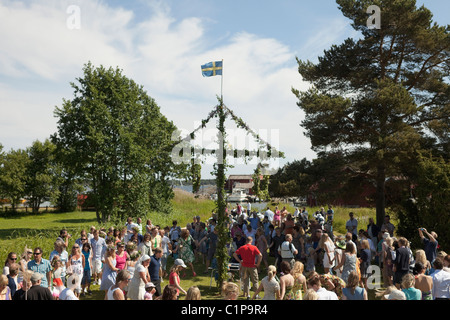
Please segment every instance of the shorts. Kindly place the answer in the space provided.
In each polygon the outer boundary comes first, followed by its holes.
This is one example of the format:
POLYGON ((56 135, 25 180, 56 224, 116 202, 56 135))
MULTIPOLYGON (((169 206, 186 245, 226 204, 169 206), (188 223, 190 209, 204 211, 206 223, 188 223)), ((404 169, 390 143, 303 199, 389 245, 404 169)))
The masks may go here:
POLYGON ((93 274, 97 273, 97 274, 102 272, 102 261, 100 260, 93 260, 92 263, 92 272, 93 274))

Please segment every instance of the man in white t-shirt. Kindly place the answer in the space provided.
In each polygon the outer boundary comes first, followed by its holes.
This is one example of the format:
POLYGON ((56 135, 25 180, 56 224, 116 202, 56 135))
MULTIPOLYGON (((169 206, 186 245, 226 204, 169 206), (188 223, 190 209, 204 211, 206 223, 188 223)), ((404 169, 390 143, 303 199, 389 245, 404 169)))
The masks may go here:
POLYGON ((346 228, 348 232, 352 234, 352 240, 355 242, 357 240, 357 236, 358 230, 357 231, 358 223, 357 219, 354 218, 354 216, 353 212, 350 212, 349 214, 349 218, 350 218, 346 223, 346 228))
POLYGON ((333 292, 327 290, 321 286, 321 283, 319 274, 315 273, 310 276, 310 277, 308 281, 308 287, 309 287, 316 291, 317 295, 319 296, 318 300, 339 300, 337 295, 333 292))
POLYGON ((267 211, 266 209, 264 216, 267 216, 269 221, 272 223, 274 218, 274 212, 269 209, 271 208, 267 207, 267 211))

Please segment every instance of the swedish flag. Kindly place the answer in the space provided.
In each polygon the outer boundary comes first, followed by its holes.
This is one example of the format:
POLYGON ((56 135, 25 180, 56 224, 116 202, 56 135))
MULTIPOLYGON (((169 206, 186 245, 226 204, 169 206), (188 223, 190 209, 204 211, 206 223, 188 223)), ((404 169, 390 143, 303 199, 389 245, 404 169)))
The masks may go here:
POLYGON ((209 77, 218 75, 222 75, 223 63, 222 61, 213 61, 215 62, 210 62, 201 66, 202 71, 202 75, 205 77, 209 77))

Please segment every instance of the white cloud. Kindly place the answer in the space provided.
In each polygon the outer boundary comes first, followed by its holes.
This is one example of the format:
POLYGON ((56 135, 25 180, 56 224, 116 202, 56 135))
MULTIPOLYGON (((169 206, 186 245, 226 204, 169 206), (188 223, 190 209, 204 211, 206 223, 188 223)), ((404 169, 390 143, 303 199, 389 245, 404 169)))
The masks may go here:
POLYGON ((18 1, 0 0, 0 37, 2 44, 0 51, 0 78, 2 82, 12 79, 49 82, 48 91, 39 91, 25 87, 14 87, 0 84, 0 111, 8 116, 8 124, 3 119, 0 134, 0 143, 14 147, 20 141, 44 139, 55 131, 56 121, 53 116, 54 105, 61 105, 62 98, 70 98, 69 82, 80 76, 82 65, 91 60, 94 65, 117 66, 124 70, 124 74, 143 86, 161 107, 161 111, 180 128, 192 130, 195 122, 205 118, 209 112, 217 103, 215 96, 220 93, 220 77, 202 78, 200 65, 210 61, 224 59, 224 72, 223 83, 225 103, 256 130, 263 129, 278 129, 280 133, 279 147, 290 160, 304 156, 312 158, 308 140, 301 133, 300 125, 302 114, 295 104, 297 100, 290 90, 292 86, 298 89, 306 87, 297 71, 295 56, 291 48, 275 39, 258 36, 244 31, 230 36, 224 35, 221 43, 210 49, 205 21, 196 17, 188 17, 178 21, 170 15, 170 9, 161 2, 151 2, 148 6, 152 14, 144 20, 136 21, 136 15, 131 10, 110 7, 104 1, 34 1, 30 4, 18 1), (65 11, 72 4, 79 6, 81 20, 80 29, 69 30, 66 23, 70 15, 65 11), (67 83, 67 89, 61 90, 61 83, 67 83))

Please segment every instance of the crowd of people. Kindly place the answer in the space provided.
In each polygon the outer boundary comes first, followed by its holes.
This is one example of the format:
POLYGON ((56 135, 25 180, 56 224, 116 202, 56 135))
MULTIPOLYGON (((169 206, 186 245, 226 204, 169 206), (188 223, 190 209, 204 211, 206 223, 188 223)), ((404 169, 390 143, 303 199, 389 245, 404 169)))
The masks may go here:
MULTIPOLYGON (((346 224, 346 234, 335 236, 333 229, 334 210, 331 205, 326 212, 324 207, 310 216, 305 207, 290 214, 285 208, 272 211, 269 207, 263 212, 252 211, 250 203, 246 210, 239 203, 235 209, 227 210, 229 235, 230 239, 228 249, 230 266, 238 266, 238 285, 231 273, 227 282, 223 283, 222 292, 224 299, 233 300, 240 298, 272 300, 367 300, 374 266, 380 271, 378 298, 392 300, 427 300, 450 299, 450 256, 438 249, 438 235, 423 228, 417 230, 424 246, 413 251, 407 238, 395 236, 395 227, 387 215, 380 229, 371 218, 368 225, 362 228, 352 212, 346 224), (266 275, 259 281, 259 273, 266 275)), ((54 241, 54 250, 45 259, 43 250, 39 247, 32 249, 26 248, 20 256, 14 252, 10 252, 5 262, 0 282, 0 300, 77 300, 84 296, 92 294, 91 285, 98 285, 106 300, 178 300, 182 294, 185 300, 201 300, 201 293, 198 287, 183 288, 181 281, 188 275, 196 277, 198 271, 208 275, 217 265, 215 254, 219 237, 217 230, 217 215, 213 213, 204 223, 198 215, 182 229, 176 220, 169 226, 163 228, 153 225, 149 219, 144 226, 140 217, 134 222, 130 216, 123 227, 99 230, 92 226, 88 232, 83 230, 74 242, 66 229, 61 230, 59 237, 54 241), (200 261, 204 267, 203 271, 195 270, 195 261, 200 261), (161 288, 165 278, 169 283, 161 288), (168 260, 173 264, 169 269, 168 260)))

